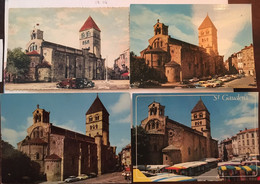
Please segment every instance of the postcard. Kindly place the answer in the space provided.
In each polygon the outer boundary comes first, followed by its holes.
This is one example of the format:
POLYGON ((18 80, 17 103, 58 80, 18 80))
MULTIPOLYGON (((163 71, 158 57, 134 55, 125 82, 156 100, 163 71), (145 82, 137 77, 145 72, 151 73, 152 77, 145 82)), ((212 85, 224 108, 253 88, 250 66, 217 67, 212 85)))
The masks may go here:
POLYGON ((8 45, 7 60, 5 64, 5 92, 19 91, 32 92, 42 90, 45 92, 64 92, 73 91, 66 88, 74 89, 73 92, 106 89, 129 89, 129 22, 128 18, 129 14, 129 8, 122 7, 120 8, 13 8, 9 9, 8 32, 8 45))
POLYGON ((131 73, 130 82, 132 88, 172 88, 176 87, 187 88, 256 88, 256 76, 255 72, 254 47, 252 37, 252 26, 251 5, 247 4, 233 5, 224 4, 218 5, 178 5, 170 4, 166 5, 150 4, 141 5, 139 4, 130 5, 130 53, 131 73))
POLYGON ((178 93, 144 94, 139 93, 133 94, 133 127, 132 131, 133 179, 134 182, 157 182, 190 181, 239 181, 258 180, 260 175, 258 166, 260 162, 259 153, 258 108, 258 92, 242 93, 192 93, 182 94, 178 93))
POLYGON ((48 94, 5 94, 1 96, 1 120, 2 124, 1 128, 2 140, 2 179, 4 183, 35 183, 35 181, 56 183, 84 180, 84 183, 108 183, 108 181, 116 183, 127 183, 131 182, 131 176, 130 168, 131 164, 130 111, 130 95, 127 93, 92 93, 58 94, 50 93, 48 94))

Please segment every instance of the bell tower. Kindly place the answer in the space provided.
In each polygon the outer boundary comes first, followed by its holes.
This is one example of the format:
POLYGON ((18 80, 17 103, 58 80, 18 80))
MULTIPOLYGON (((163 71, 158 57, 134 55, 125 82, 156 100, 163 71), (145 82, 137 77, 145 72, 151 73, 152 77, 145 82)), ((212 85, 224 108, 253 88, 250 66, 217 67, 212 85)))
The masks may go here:
POLYGON ((40 109, 39 107, 39 103, 37 106, 37 108, 33 113, 33 121, 34 125, 36 123, 49 123, 49 118, 50 112, 45 111, 44 109, 40 109))
POLYGON ((109 135, 109 114, 105 107, 97 95, 96 99, 94 101, 88 110, 86 114, 86 135, 92 137, 101 136, 102 141, 103 145, 105 145, 110 146, 109 135))
POLYGON ((208 110, 202 100, 200 99, 192 110, 191 113, 191 128, 203 133, 203 135, 207 137, 211 137, 210 122, 210 114, 208 110))
POLYGON ((199 26, 198 30, 199 36, 198 34, 199 42, 199 46, 205 48, 208 54, 213 55, 218 55, 218 51, 217 34, 217 30, 215 26, 211 20, 208 15, 207 15, 205 19, 203 21, 201 25, 199 26))
POLYGON ((96 57, 101 58, 101 40, 100 35, 101 31, 97 25, 94 21, 90 15, 79 31, 79 41, 80 49, 88 49, 89 51, 90 52, 96 55, 96 57))
POLYGON ((159 22, 159 19, 158 19, 156 24, 154 26, 154 36, 159 35, 168 35, 168 26, 164 25, 164 24, 159 22))
POLYGON ((39 24, 36 24, 33 29, 30 33, 30 41, 27 43, 26 48, 27 52, 33 52, 33 51, 38 54, 41 54, 41 45, 44 40, 43 39, 43 31, 39 29, 39 24))

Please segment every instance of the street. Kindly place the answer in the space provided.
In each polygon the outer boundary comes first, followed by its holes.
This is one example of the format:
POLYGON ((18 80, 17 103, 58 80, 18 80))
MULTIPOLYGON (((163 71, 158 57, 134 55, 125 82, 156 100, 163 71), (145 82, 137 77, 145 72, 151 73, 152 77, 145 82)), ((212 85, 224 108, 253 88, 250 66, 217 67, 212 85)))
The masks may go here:
POLYGON ((56 85, 57 82, 36 83, 5 83, 4 86, 4 92, 7 93, 25 93, 29 92, 46 93, 71 93, 88 92, 98 90, 106 90, 111 89, 109 90, 125 89, 129 89, 129 80, 107 80, 109 81, 101 80, 93 80, 94 84, 95 82, 95 87, 91 88, 75 89, 57 88, 56 85))
MULTIPOLYGON (((128 184, 126 183, 131 183, 131 180, 125 180, 124 177, 121 172, 116 172, 112 173, 104 174, 95 178, 93 178, 85 180, 74 182, 72 183, 75 184, 93 184, 110 183, 123 183, 128 184)), ((40 184, 63 184, 66 182, 62 181, 58 181, 60 182, 43 182, 40 184)))
POLYGON ((214 168, 198 176, 194 177, 195 178, 199 181, 222 181, 220 178, 219 180, 217 168, 214 168))
POLYGON ((245 77, 238 79, 233 80, 224 84, 223 87, 236 88, 256 88, 256 86, 252 86, 248 85, 251 84, 255 83, 254 81, 254 77, 252 76, 249 76, 245 77))

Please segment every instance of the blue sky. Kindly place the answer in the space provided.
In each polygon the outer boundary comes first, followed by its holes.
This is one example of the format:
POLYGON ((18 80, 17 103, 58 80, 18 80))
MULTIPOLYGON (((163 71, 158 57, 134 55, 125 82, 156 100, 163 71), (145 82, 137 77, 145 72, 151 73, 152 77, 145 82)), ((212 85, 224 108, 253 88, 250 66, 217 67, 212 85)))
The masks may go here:
POLYGON ((82 26, 89 16, 91 16, 101 30, 101 54, 103 58, 107 58, 107 66, 112 67, 115 59, 125 50, 129 48, 129 8, 13 8, 9 9, 8 36, 8 48, 12 49, 18 47, 25 49, 26 44, 30 41, 30 32, 36 24, 40 24, 39 28, 44 32, 44 40, 75 48, 79 48, 79 31, 82 26))
MULTIPOLYGON (((32 125, 32 113, 36 108, 38 103, 41 108, 50 111, 50 122, 57 126, 72 130, 84 134, 86 130, 85 123, 85 114, 97 96, 97 93, 79 93, 77 94, 6 94, 1 96, 1 113, 2 135, 3 140, 7 141, 16 147, 16 144, 25 138, 27 134, 26 129, 32 125)), ((102 102, 110 114, 110 144, 113 146, 117 146, 117 152, 120 152, 123 147, 130 143, 130 129, 131 125, 130 104, 130 95, 127 93, 98 93, 99 97, 102 102)))
POLYGON ((191 112, 192 110, 199 100, 201 96, 201 98, 210 113, 211 125, 211 133, 212 137, 218 140, 222 140, 228 137, 229 138, 245 128, 253 128, 258 127, 258 93, 210 93, 212 94, 204 93, 199 94, 134 94, 133 99, 133 125, 140 125, 141 121, 148 116, 148 106, 154 101, 161 103, 161 105, 165 106, 165 115, 171 119, 183 124, 191 128, 191 112), (237 100, 229 101, 230 97, 237 97, 239 96, 245 98, 245 100, 237 100))
POLYGON ((252 28, 251 5, 227 5, 221 4, 223 5, 131 5, 130 10, 130 50, 133 51, 136 55, 140 55, 140 52, 148 46, 148 41, 154 34, 153 29, 153 25, 156 24, 158 18, 164 24, 169 26, 169 35, 174 38, 196 45, 198 45, 198 28, 206 16, 208 14, 218 31, 218 50, 220 55, 224 55, 225 59, 233 53, 238 51, 252 43, 252 28))

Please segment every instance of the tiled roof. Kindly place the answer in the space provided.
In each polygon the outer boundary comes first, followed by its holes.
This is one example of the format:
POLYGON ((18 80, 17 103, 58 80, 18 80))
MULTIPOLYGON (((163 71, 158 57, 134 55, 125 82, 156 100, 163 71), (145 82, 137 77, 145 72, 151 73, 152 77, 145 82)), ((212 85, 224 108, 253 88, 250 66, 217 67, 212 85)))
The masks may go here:
POLYGON ((208 15, 207 15, 203 22, 202 23, 199 27, 198 29, 202 29, 206 28, 213 27, 216 29, 215 25, 214 25, 208 15))
POLYGON ((25 54, 27 55, 41 55, 35 50, 32 51, 27 53, 25 54))
POLYGON ((54 154, 53 154, 46 156, 45 160, 46 159, 53 160, 61 160, 61 159, 58 155, 54 154))
POLYGON ((173 61, 171 61, 167 63, 166 62, 165 66, 180 66, 177 62, 173 61))
POLYGON ((162 149, 162 152, 167 152, 176 150, 180 150, 181 149, 177 148, 173 145, 170 145, 162 149))
POLYGON ((90 107, 87 112, 86 115, 89 114, 91 114, 97 112, 102 111, 108 114, 109 114, 102 102, 100 100, 98 96, 97 96, 95 100, 90 107))
POLYGON ((258 131, 258 128, 253 128, 251 129, 246 129, 238 133, 239 134, 245 133, 248 132, 253 132, 258 131))
POLYGON ((89 16, 85 23, 83 25, 80 30, 80 32, 85 30, 93 28, 99 31, 101 31, 94 21, 91 16, 89 16))
POLYGON ((46 144, 48 143, 43 140, 39 138, 34 138, 32 139, 26 140, 22 143, 25 144, 46 144))
POLYGON ((191 112, 193 113, 194 112, 203 111, 207 111, 208 113, 208 110, 202 100, 200 99, 193 109, 192 110, 191 112))

